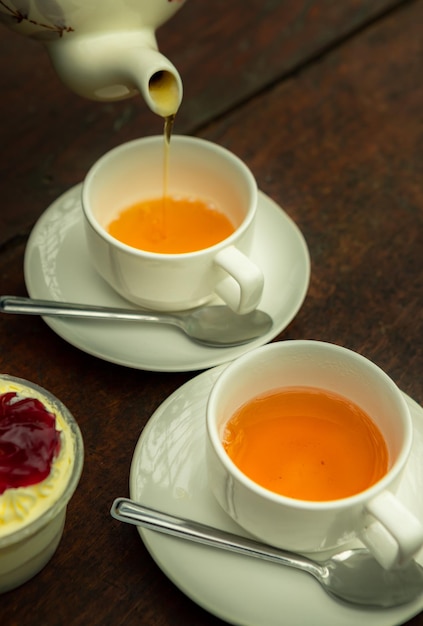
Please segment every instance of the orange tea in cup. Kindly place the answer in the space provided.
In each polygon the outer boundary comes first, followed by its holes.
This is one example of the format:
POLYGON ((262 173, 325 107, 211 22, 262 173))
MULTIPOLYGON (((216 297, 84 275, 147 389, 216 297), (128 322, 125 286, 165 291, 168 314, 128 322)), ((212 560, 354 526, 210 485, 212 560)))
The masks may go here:
POLYGON ((319 388, 295 386, 274 390, 254 398, 239 408, 226 424, 223 441, 227 454, 243 473, 262 487, 287 497, 310 501, 326 501, 349 497, 368 488, 382 478, 388 469, 388 450, 382 434, 369 415, 354 403, 339 395, 319 388))
POLYGON ((166 254, 174 254, 190 252, 207 248, 212 246, 226 238, 234 232, 235 228, 227 216, 212 204, 200 199, 193 198, 165 196, 141 201, 123 210, 109 225, 107 229, 112 236, 129 246, 151 252, 166 254))

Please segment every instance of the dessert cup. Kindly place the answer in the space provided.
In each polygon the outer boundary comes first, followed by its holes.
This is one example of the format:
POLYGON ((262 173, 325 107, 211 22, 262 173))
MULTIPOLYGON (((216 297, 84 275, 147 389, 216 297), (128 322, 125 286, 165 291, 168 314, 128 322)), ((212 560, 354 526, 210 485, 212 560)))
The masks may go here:
POLYGON ((83 441, 79 427, 68 409, 54 396, 34 383, 8 375, 0 375, 0 393, 15 392, 22 398, 34 398, 40 401, 46 409, 56 417, 56 428, 60 433, 60 451, 54 459, 49 476, 44 480, 36 484, 24 487, 8 488, 0 496, 0 593, 16 588, 37 574, 48 562, 56 551, 61 539, 65 523, 67 505, 77 486, 82 471, 84 454, 83 441))

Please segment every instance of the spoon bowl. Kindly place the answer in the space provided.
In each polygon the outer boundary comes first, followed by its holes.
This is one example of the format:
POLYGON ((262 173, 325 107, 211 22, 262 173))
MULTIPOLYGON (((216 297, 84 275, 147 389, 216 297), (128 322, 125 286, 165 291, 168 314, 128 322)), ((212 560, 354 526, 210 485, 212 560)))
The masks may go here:
POLYGON ((0 296, 0 311, 4 313, 50 316, 57 316, 101 320, 116 320, 173 325, 180 329, 189 337, 197 343, 210 347, 230 347, 244 344, 260 337, 270 331, 273 325, 272 318, 264 311, 256 310, 244 315, 236 314, 226 306, 207 306, 176 313, 161 313, 131 309, 124 309, 64 302, 33 299, 24 297, 6 296, 0 296))
POLYGON ((352 604, 380 608, 390 608, 411 602, 423 593, 423 568, 415 561, 409 562, 405 567, 389 570, 385 570, 366 549, 345 550, 322 562, 318 562, 298 554, 267 545, 255 540, 240 536, 193 521, 163 513, 125 498, 117 498, 111 508, 111 516, 117 520, 140 526, 148 529, 210 546, 301 570, 313 576, 330 596, 352 604))

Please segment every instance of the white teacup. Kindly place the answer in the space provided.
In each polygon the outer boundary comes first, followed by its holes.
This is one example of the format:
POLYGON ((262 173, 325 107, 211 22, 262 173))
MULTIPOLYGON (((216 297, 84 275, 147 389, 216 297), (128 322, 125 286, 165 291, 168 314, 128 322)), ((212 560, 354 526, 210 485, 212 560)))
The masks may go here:
POLYGON ((257 206, 257 185, 249 168, 231 152, 213 143, 193 137, 172 136, 169 151, 167 190, 169 195, 191 196, 213 202, 230 219, 236 230, 227 238, 210 247, 189 253, 165 254, 145 251, 122 243, 107 232, 108 225, 121 210, 141 200, 160 197, 163 193, 165 149, 163 136, 155 136, 132 141, 113 149, 97 161, 88 173, 83 186, 82 201, 88 248, 92 263, 102 277, 123 297, 143 307, 164 311, 188 309, 206 303, 216 294, 237 313, 243 314, 256 309, 261 299, 264 280, 262 272, 249 257, 254 231, 257 206))
POLYGON ((342 347, 322 342, 304 340, 279 342, 256 349, 237 359, 224 370, 212 388, 207 405, 207 462, 210 487, 221 506, 240 526, 267 543, 296 552, 323 552, 359 538, 385 568, 401 565, 411 559, 423 545, 423 525, 399 500, 395 494, 408 459, 412 443, 412 422, 407 405, 400 391, 391 379, 377 366, 362 356, 342 347), (379 481, 358 494, 340 499, 327 501, 308 501, 286 497, 262 487, 244 474, 229 457, 222 443, 223 431, 226 423, 238 408, 252 398, 272 390, 292 386, 305 386, 321 388, 349 399, 367 413, 380 430, 388 449, 388 470, 379 481))

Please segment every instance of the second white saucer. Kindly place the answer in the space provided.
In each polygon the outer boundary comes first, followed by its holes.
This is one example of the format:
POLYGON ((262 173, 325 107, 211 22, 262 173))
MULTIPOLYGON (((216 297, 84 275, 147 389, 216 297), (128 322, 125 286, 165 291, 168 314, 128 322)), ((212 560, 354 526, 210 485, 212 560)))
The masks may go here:
MULTIPOLYGON (((306 625, 319 626, 393 626, 404 622, 423 610, 423 593, 413 602, 390 609, 374 609, 346 604, 331 598, 310 575, 274 564, 139 528, 142 539, 159 567, 186 595, 211 613, 230 623, 240 626, 302 626, 306 625)), ((136 501, 164 512, 213 526, 237 534, 246 534, 219 506, 209 488, 205 458, 205 415, 207 399, 213 384, 225 366, 221 366, 202 373, 186 383, 165 400, 150 418, 137 443, 131 464, 130 479, 130 496, 136 501)), ((398 491, 398 496, 419 519, 423 521, 423 409, 410 398, 405 396, 413 419, 414 439, 410 458, 398 491)), ((422 550, 417 558, 422 564, 423 554, 422 550)))

